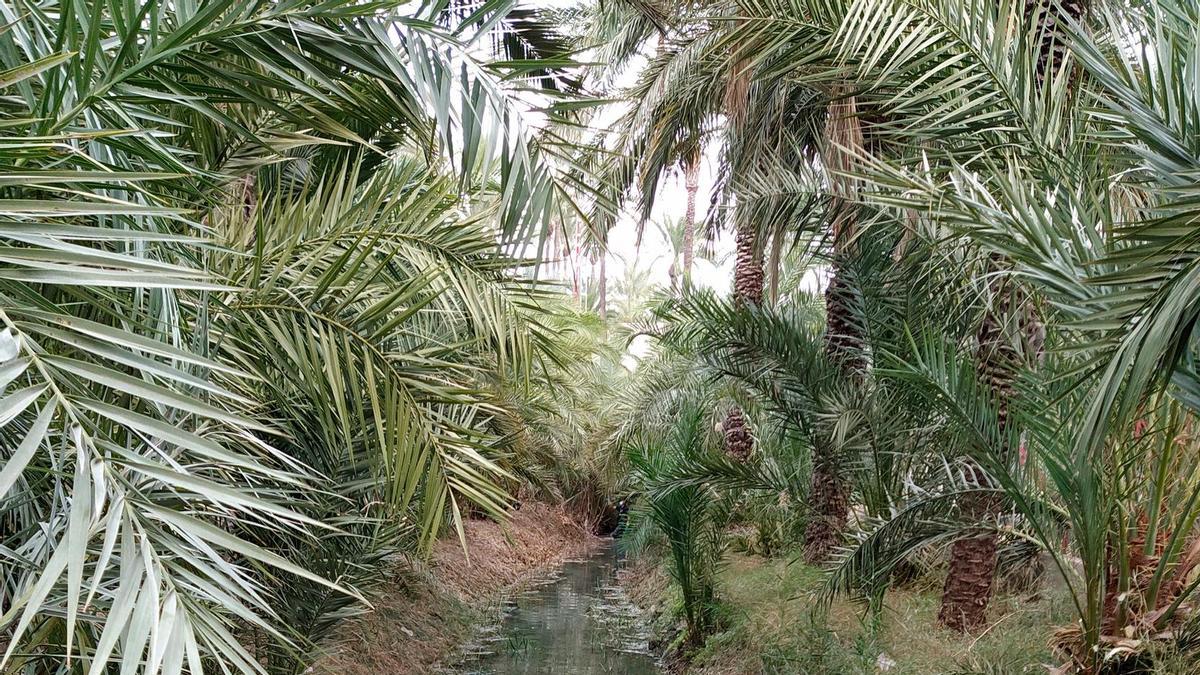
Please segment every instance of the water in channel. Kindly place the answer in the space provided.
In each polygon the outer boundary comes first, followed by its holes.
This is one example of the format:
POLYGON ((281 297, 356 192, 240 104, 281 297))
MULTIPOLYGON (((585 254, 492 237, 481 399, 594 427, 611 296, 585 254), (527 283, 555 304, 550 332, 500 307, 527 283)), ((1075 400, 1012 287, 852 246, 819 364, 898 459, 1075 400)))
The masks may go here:
POLYGON ((616 572, 620 560, 611 543, 584 560, 568 562, 553 576, 503 603, 501 620, 482 629, 476 639, 465 648, 463 659, 453 672, 463 675, 601 675, 653 675, 661 672, 648 648, 650 635, 639 613, 616 584, 616 572))

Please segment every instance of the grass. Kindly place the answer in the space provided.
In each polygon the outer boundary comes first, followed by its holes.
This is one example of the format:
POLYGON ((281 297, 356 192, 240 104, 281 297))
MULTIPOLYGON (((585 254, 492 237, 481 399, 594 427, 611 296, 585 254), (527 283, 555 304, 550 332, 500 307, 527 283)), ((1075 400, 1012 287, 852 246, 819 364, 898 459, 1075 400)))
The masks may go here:
MULTIPOLYGON (((1056 662, 1047 644, 1055 628, 1070 622, 1071 612, 1066 598, 1055 596, 1037 598, 1026 595, 999 599, 993 603, 991 626, 978 637, 967 637, 935 627, 941 588, 933 581, 889 592, 883 616, 873 623, 860 606, 840 598, 825 613, 814 598, 821 585, 820 571, 799 563, 737 555, 730 558, 719 583, 721 630, 710 636, 701 648, 689 655, 689 672, 704 675, 761 674, 849 675, 885 673, 899 675, 1043 673, 1056 662)), ((667 591, 665 603, 672 605, 667 591)))

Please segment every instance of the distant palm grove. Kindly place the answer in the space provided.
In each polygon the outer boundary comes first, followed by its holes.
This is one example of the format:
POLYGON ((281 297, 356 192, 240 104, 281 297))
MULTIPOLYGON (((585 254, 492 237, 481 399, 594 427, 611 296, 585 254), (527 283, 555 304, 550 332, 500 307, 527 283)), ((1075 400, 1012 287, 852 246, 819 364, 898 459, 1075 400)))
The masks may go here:
MULTIPOLYGON (((816 617, 836 603, 854 608, 870 635, 915 588, 926 588, 934 609, 902 630, 974 641, 1005 621, 998 609, 1057 593, 1063 612, 1023 637, 1055 673, 1200 673, 1200 5, 1194 0, 590 0, 518 4, 516 0, 0 0, 0 674, 301 674, 318 661, 338 632, 397 584, 392 570, 421 562, 440 538, 471 549, 462 525, 473 518, 499 521, 532 499, 559 505, 582 525, 607 533, 621 504, 621 546, 660 561, 670 582, 671 663, 702 662, 736 621, 727 602, 731 555, 786 560, 818 579, 803 600, 816 617), (615 257, 648 240, 671 265, 615 257)), ((984 662, 892 672, 1028 672, 984 662)), ((859 672, 797 659, 763 673, 859 672)))

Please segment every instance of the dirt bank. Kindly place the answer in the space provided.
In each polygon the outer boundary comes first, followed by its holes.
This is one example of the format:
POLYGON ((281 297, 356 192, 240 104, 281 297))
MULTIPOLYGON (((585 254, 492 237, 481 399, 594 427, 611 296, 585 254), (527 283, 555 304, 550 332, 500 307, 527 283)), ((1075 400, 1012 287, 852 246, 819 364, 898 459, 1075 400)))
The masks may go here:
POLYGON ((323 675, 400 675, 438 672, 438 665, 471 635, 474 626, 481 618, 480 609, 501 594, 570 559, 585 554, 600 541, 568 518, 560 508, 539 503, 525 503, 504 526, 488 520, 470 520, 464 526, 470 556, 466 555, 454 534, 436 543, 428 564, 402 564, 397 567, 392 583, 371 600, 374 611, 343 624, 329 646, 329 653, 314 666, 313 672, 323 675))

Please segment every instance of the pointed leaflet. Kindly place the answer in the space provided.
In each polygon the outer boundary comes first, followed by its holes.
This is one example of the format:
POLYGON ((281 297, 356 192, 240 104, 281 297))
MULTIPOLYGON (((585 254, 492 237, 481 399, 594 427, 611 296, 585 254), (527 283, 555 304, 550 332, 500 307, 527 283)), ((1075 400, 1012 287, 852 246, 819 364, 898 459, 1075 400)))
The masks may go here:
POLYGON ((0 500, 2 500, 41 445, 56 410, 56 406, 48 405, 43 408, 17 449, 0 470, 0 500))
POLYGON ((80 590, 82 585, 83 568, 87 558, 88 526, 92 518, 92 485, 90 477, 91 464, 82 429, 77 425, 73 425, 70 431, 73 443, 76 449, 76 463, 70 510, 68 518, 67 541, 69 545, 69 556, 67 562, 66 647, 67 664, 71 664, 75 621, 78 610, 80 590))

